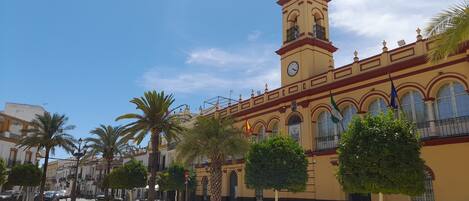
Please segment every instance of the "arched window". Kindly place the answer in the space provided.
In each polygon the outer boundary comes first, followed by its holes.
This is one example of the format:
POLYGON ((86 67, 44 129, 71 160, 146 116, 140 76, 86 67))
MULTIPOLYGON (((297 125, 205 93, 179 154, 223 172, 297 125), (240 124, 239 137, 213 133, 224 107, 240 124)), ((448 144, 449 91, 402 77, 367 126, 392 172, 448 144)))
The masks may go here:
POLYGON ((342 119, 342 124, 343 126, 346 131, 352 119, 357 113, 357 109, 352 105, 347 105, 342 111, 343 121, 342 119))
POLYGON ((295 141, 299 142, 301 130, 301 122, 302 122, 301 118, 297 115, 294 115, 290 117, 288 121, 288 128, 289 134, 295 141))
POLYGON ((450 82, 450 83, 443 85, 439 90, 437 94, 436 105, 436 111, 438 119, 445 119, 458 117, 465 116, 469 116, 469 96, 460 83, 454 82, 450 82))
POLYGON ((401 99, 401 106, 403 111, 404 111, 406 118, 413 122, 418 123, 425 122, 426 120, 425 104, 424 103, 423 98, 419 92, 412 90, 403 95, 401 99))
POLYGON ((436 200, 434 198, 433 186, 432 181, 433 180, 432 176, 428 170, 426 170, 425 173, 425 191, 422 195, 418 196, 412 198, 412 201, 432 201, 436 200))
POLYGON ((298 15, 295 13, 293 13, 288 20, 289 26, 289 27, 287 30, 287 41, 285 42, 289 42, 294 40, 298 38, 300 32, 298 24, 298 15))
POLYGON ((374 116, 380 113, 381 112, 385 112, 387 110, 387 106, 383 98, 381 97, 379 97, 372 102, 371 102, 368 108, 368 112, 373 116, 374 116))
POLYGON ((323 24, 323 20, 322 16, 318 13, 315 13, 313 16, 313 33, 314 37, 323 40, 327 40, 326 37, 326 30, 324 25, 323 24))
POLYGON ((264 126, 265 125, 259 124, 256 128, 254 133, 252 137, 256 139, 252 139, 258 142, 262 141, 263 140, 267 137, 266 134, 266 130, 264 126))
POLYGON ((279 132, 279 126, 278 121, 275 121, 270 124, 272 125, 271 128, 272 135, 277 135, 279 132))
POLYGON ((208 179, 205 175, 202 180, 202 189, 203 201, 207 201, 209 200, 208 193, 208 179))
POLYGON ((316 148, 318 150, 322 150, 326 149, 335 148, 337 145, 338 136, 337 133, 336 124, 332 121, 330 112, 328 112, 324 111, 319 114, 317 124, 316 148))

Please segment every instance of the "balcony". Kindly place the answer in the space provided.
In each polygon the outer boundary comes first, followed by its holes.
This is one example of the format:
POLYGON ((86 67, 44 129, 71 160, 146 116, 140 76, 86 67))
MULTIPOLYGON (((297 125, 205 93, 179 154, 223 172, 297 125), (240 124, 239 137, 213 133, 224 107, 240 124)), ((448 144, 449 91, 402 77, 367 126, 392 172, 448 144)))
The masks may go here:
POLYGON ((313 25, 313 30, 312 35, 313 37, 321 40, 328 41, 327 37, 326 36, 326 31, 325 27, 324 27, 320 25, 316 24, 317 25, 313 25))
POLYGON ((333 149, 337 148, 339 143, 340 135, 329 135, 325 136, 320 136, 315 138, 316 144, 316 151, 321 151, 333 149))
MULTIPOLYGON (((463 136, 469 136, 469 116, 465 116, 461 117, 439 120, 422 122, 416 124, 417 131, 423 141, 436 138, 456 137, 463 136)), ((338 135, 331 135, 316 137, 316 151, 320 151, 329 150, 337 148, 340 138, 340 134, 338 135)))
POLYGON ((458 136, 469 135, 469 116, 464 116, 460 117, 439 120, 423 122, 416 125, 418 132, 423 140, 431 138, 457 137, 458 136))
POLYGON ((287 37, 286 41, 287 43, 297 39, 298 37, 299 39, 299 26, 296 26, 296 25, 292 27, 287 30, 287 37))

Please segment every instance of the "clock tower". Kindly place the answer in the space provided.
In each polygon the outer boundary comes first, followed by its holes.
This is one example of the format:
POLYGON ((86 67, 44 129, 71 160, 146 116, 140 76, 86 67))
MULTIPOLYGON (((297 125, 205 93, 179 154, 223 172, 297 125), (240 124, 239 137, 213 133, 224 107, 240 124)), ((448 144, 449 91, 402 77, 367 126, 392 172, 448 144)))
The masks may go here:
POLYGON ((281 56, 281 81, 283 86, 306 79, 319 74, 327 72, 333 62, 333 54, 337 49, 329 40, 328 4, 330 0, 278 0, 277 2, 282 8, 283 19, 282 26, 283 39, 282 46, 276 53, 281 56))

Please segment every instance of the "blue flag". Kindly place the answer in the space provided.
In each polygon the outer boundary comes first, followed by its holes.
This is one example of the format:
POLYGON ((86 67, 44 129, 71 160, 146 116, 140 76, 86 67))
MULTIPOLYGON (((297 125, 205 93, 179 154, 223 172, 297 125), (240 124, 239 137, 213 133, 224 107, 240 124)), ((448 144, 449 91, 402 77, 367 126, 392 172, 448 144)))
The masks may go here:
POLYGON ((392 81, 391 82, 391 86, 390 103, 390 107, 392 107, 394 109, 398 109, 398 98, 397 91, 392 81))

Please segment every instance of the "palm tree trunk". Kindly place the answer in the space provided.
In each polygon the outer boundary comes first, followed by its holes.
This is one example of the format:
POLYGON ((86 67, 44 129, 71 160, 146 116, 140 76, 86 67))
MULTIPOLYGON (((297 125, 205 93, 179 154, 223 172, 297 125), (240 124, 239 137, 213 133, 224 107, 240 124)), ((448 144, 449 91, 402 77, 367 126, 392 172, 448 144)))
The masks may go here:
POLYGON ((43 167, 43 172, 41 180, 40 189, 39 198, 40 201, 44 201, 44 194, 46 178, 46 174, 48 165, 49 154, 50 150, 51 149, 47 148, 46 147, 45 160, 43 167))
POLYGON ((222 188, 221 190, 222 178, 222 168, 223 160, 221 156, 211 157, 210 172, 211 170, 210 176, 210 180, 211 186, 210 184, 211 193, 210 200, 213 201, 221 201, 222 199, 221 194, 222 188))
MULTIPOLYGON (((109 197, 109 184, 107 181, 106 184, 104 188, 104 193, 105 199, 109 201, 110 200, 109 197)), ((108 159, 107 161, 106 174, 105 178, 110 174, 111 166, 111 162, 113 161, 108 159)))
POLYGON ((151 138, 152 152, 149 156, 149 161, 152 163, 150 167, 150 177, 148 183, 149 188, 148 193, 148 201, 154 201, 156 193, 155 194, 156 174, 159 169, 159 138, 158 131, 154 130, 152 130, 151 138))

